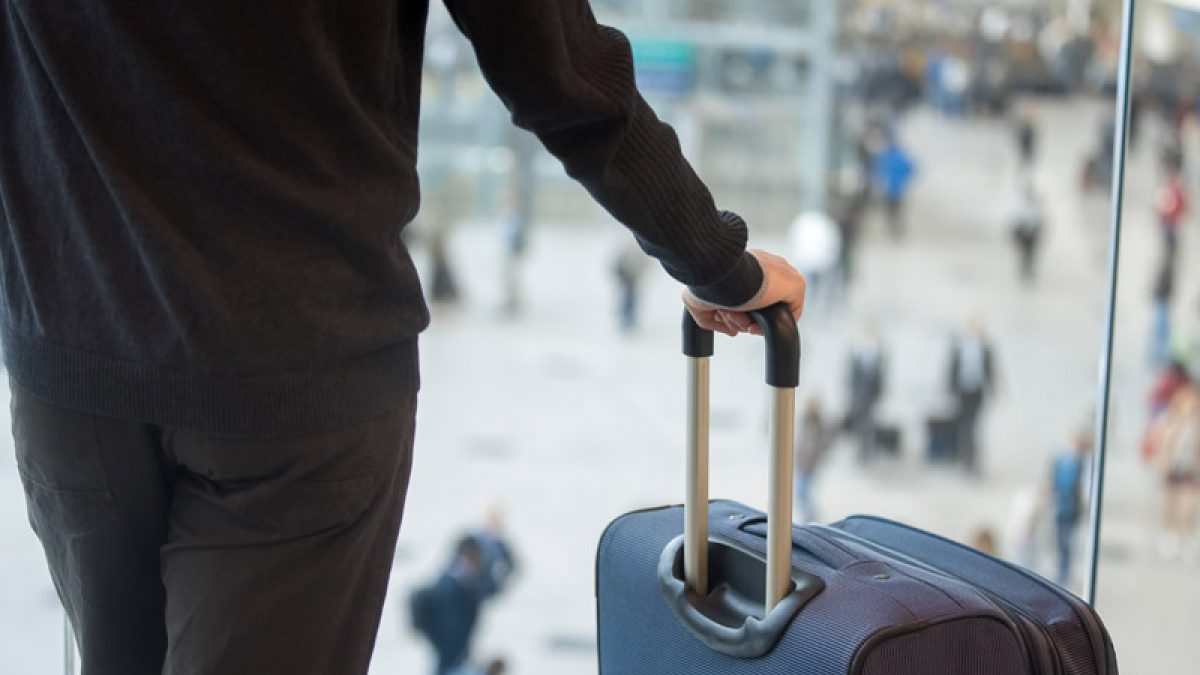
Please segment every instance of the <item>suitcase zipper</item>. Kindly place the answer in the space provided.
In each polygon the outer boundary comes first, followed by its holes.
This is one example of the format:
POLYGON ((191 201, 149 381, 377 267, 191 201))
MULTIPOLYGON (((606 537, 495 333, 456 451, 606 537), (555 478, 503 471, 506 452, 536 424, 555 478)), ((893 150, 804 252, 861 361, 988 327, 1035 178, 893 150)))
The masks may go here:
MULTIPOLYGON (((1015 564, 996 558, 992 559, 1000 565, 1019 574, 1034 583, 1052 592, 1067 604, 1085 627, 1085 631, 1096 665, 1099 670, 1098 675, 1116 675, 1115 664, 1110 661, 1103 628, 1089 606, 1072 593, 1015 564), (1098 650, 1097 644, 1104 648, 1098 650)), ((983 555, 974 549, 936 534, 917 529, 904 524, 873 516, 853 516, 856 518, 899 527, 942 542, 975 555, 983 555)), ((823 526, 821 527, 859 539, 856 535, 840 529, 823 526)))
MULTIPOLYGON (((1013 623, 1022 640, 1027 646, 1034 643, 1032 632, 1040 633, 1043 644, 1053 644, 1053 640, 1041 623, 1020 607, 958 576, 902 553, 887 548, 851 533, 822 525, 815 525, 814 529, 830 533, 835 537, 845 539, 876 552, 882 556, 893 557, 913 566, 963 583, 977 590, 1012 619, 1016 615, 1013 623)), ((1051 649, 1050 654, 1050 664, 1052 672, 1047 674, 1035 673, 1033 675, 1061 675, 1063 668, 1057 650, 1051 649)), ((1041 665, 1035 665, 1036 669, 1041 670, 1041 665)), ((831 537, 823 536, 827 540, 831 537)))

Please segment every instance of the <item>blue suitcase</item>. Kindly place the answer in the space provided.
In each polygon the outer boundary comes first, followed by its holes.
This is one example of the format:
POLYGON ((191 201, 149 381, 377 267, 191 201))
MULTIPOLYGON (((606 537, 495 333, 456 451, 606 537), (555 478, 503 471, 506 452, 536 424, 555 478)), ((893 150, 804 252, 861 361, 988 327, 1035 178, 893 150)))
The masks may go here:
POLYGON ((791 526, 791 442, 799 342, 790 313, 778 307, 755 316, 767 339, 769 383, 775 388, 768 514, 737 503, 707 499, 707 373, 713 338, 684 316, 684 350, 690 360, 688 477, 685 504, 629 513, 610 523, 599 543, 596 581, 600 674, 605 675, 795 674, 800 675, 1117 675, 1113 646, 1098 616, 1077 597, 1032 573, 937 536, 882 519, 857 516, 831 526, 791 526))

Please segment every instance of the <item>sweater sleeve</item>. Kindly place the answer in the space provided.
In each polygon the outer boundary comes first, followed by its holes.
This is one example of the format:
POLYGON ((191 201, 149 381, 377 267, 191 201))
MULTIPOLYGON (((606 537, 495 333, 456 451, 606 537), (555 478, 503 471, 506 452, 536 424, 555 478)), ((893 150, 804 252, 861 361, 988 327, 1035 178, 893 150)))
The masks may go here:
POLYGON ((483 75, 511 113, 515 124, 536 134, 543 144, 612 216, 633 231, 643 250, 660 261, 666 271, 703 299, 721 306, 735 306, 750 300, 763 285, 763 273, 755 258, 746 252, 747 227, 736 214, 717 210, 710 192, 684 158, 674 131, 658 119, 636 89, 630 44, 621 32, 597 23, 586 0, 523 0, 503 3, 492 0, 444 0, 454 20, 472 44, 483 75))

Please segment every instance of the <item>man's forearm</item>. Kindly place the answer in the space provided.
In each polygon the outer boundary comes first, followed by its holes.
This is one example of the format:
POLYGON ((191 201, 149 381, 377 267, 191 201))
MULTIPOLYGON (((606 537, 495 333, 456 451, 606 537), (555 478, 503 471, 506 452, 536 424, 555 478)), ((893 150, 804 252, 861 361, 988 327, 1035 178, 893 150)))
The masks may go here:
POLYGON ((505 4, 475 0, 446 0, 453 17, 474 46, 483 74, 513 114, 514 123, 535 133, 546 147, 610 214, 631 229, 646 252, 660 260, 666 270, 703 299, 721 305, 737 305, 749 300, 762 286, 762 268, 746 251, 746 225, 734 214, 718 211, 707 188, 684 158, 674 131, 656 117, 636 89, 630 44, 620 32, 597 24, 585 0, 526 0, 505 4))

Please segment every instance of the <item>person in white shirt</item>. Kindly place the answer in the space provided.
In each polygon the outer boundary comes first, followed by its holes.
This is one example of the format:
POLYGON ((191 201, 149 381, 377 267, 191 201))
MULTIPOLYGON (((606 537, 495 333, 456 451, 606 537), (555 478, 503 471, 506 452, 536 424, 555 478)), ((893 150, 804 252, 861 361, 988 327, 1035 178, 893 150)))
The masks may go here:
POLYGON ((838 267, 842 252, 842 236, 838 225, 828 214, 818 210, 808 210, 798 215, 791 224, 789 231, 789 241, 793 263, 807 281, 807 302, 810 307, 827 307, 831 303, 834 284, 839 283, 838 267))

